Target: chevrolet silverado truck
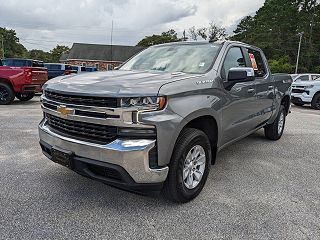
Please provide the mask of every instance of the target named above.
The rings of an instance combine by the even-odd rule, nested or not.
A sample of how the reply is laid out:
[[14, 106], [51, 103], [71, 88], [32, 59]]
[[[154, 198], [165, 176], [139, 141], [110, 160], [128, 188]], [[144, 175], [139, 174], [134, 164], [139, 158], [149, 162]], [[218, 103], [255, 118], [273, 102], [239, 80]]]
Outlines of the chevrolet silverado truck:
[[[10, 104], [14, 101], [15, 97], [22, 101], [26, 101], [31, 100], [34, 96], [36, 92], [41, 92], [43, 84], [48, 80], [48, 73], [46, 68], [33, 66], [33, 65], [28, 66], [28, 60], [20, 59], [15, 59], [15, 63], [12, 59], [5, 59], [3, 64], [0, 60], [0, 105], [6, 105]], [[19, 63], [18, 65], [17, 60]]]
[[292, 88], [291, 101], [294, 104], [298, 106], [302, 106], [306, 104], [311, 104], [311, 107], [316, 110], [320, 110], [320, 75], [316, 74], [305, 74], [305, 75], [298, 76], [296, 81], [292, 84]]
[[161, 191], [171, 200], [178, 202], [186, 202], [196, 197], [204, 187], [211, 165], [215, 164], [217, 152], [234, 142], [239, 140], [264, 127], [265, 136], [272, 141], [280, 139], [284, 130], [286, 117], [289, 112], [291, 83], [292, 79], [289, 75], [283, 74], [272, 75], [263, 52], [259, 48], [239, 42], [225, 41], [223, 42], [184, 42], [159, 45], [148, 48], [130, 59], [115, 71], [89, 73], [84, 75], [64, 76], [49, 81], [45, 86], [41, 99], [44, 117], [39, 126], [40, 144], [44, 155], [54, 162], [61, 164], [84, 176], [121, 188], [136, 192]]

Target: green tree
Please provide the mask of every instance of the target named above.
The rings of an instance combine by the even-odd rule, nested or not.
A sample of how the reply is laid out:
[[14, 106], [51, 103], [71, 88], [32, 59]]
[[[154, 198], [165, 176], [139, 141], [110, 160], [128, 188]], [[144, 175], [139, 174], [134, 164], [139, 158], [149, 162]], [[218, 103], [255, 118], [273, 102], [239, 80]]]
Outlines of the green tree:
[[217, 25], [213, 22], [210, 22], [208, 27], [203, 27], [196, 29], [195, 26], [194, 26], [190, 28], [189, 27], [188, 34], [191, 40], [197, 41], [199, 37], [205, 40], [214, 41], [221, 40], [225, 38], [226, 38], [227, 34], [226, 33], [226, 29]]
[[137, 46], [147, 47], [158, 44], [181, 41], [180, 37], [179, 39], [175, 30], [171, 29], [170, 31], [164, 32], [161, 35], [157, 35], [147, 36], [138, 43]]
[[62, 53], [69, 53], [70, 49], [68, 46], [61, 45], [57, 45], [55, 48], [50, 51], [51, 57], [51, 61], [54, 62], [59, 62], [60, 56], [61, 58]]
[[52, 62], [52, 57], [50, 53], [48, 52], [46, 52], [42, 50], [32, 49], [34, 50], [30, 50], [28, 56], [29, 58], [37, 60], [40, 60], [44, 62]]
[[315, 66], [320, 65], [320, 46], [317, 39], [320, 37], [320, 10], [319, 3], [315, 0], [266, 0], [263, 6], [258, 10], [254, 16], [247, 16], [240, 21], [231, 39], [244, 42], [255, 45], [263, 49], [268, 59], [279, 59], [284, 56], [288, 56], [289, 64], [294, 65], [296, 60], [299, 37], [297, 33], [304, 32], [302, 43], [300, 63], [300, 69], [314, 70]]
[[272, 72], [285, 73], [292, 73], [294, 70], [295, 66], [289, 63], [290, 61], [288, 56], [284, 56], [277, 60], [269, 60], [269, 65], [270, 69]]
[[[0, 27], [0, 58], [2, 58], [3, 54], [3, 50], [4, 52], [4, 56], [7, 57], [27, 57], [28, 53], [27, 49], [21, 44], [19, 43], [19, 39], [16, 35], [16, 34], [15, 30], [3, 28]], [[4, 46], [4, 50], [2, 47], [1, 41], [3, 40]]]

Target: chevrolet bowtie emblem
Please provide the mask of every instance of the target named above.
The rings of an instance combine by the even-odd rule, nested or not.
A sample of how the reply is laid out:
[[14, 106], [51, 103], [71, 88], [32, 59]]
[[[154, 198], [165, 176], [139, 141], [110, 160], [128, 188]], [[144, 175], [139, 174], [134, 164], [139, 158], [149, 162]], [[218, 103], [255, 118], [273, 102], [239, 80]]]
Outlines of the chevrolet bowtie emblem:
[[74, 109], [67, 108], [66, 106], [62, 105], [61, 105], [57, 107], [57, 111], [62, 115], [67, 115], [72, 114], [74, 113]]

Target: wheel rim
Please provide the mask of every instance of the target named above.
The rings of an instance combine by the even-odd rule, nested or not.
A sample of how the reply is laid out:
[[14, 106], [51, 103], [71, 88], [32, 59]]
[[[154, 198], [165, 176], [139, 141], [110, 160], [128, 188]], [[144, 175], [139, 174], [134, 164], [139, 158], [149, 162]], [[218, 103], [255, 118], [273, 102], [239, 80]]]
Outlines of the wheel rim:
[[278, 123], [278, 134], [280, 135], [282, 132], [284, 125], [284, 114], [285, 113], [281, 112]]
[[196, 145], [189, 151], [186, 158], [184, 162], [183, 175], [183, 180], [185, 187], [189, 189], [193, 189], [198, 186], [201, 181], [202, 178], [205, 170], [206, 164], [206, 156], [205, 151], [203, 147], [199, 145]]
[[9, 93], [6, 88], [0, 86], [0, 101], [7, 101], [8, 97], [9, 97]]

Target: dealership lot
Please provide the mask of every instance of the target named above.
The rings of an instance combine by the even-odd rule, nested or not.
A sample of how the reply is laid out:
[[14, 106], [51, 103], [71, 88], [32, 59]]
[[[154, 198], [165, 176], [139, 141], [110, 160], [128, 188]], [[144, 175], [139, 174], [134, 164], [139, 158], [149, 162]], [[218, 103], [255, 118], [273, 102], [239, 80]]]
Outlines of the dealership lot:
[[320, 112], [306, 107], [292, 107], [292, 112], [287, 119], [286, 129], [283, 138], [277, 142], [272, 142], [265, 139], [262, 130], [225, 149], [219, 153], [216, 165], [212, 167], [206, 186], [200, 196], [190, 203], [180, 205], [169, 202], [161, 197], [146, 197], [119, 190], [81, 176], [63, 167], [51, 162], [42, 155], [38, 142], [37, 125], [42, 117], [38, 96], [29, 102], [24, 103], [16, 101], [12, 106], [0, 106], [0, 239], [85, 238], [109, 238], [114, 237], [122, 239], [142, 238], [149, 239], [224, 239], [248, 239], [252, 238], [267, 239], [320, 239]]

